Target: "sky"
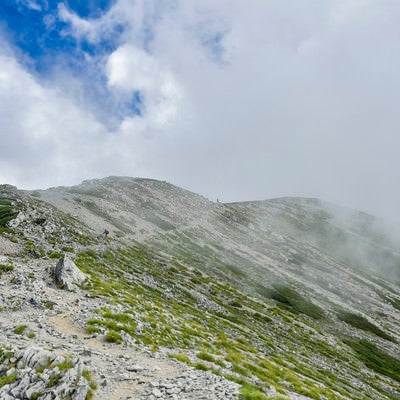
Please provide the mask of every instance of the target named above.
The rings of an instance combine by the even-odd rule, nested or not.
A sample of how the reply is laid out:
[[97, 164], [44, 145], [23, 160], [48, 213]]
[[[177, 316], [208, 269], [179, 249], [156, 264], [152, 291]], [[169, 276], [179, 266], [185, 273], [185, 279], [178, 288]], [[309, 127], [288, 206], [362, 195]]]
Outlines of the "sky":
[[77, 184], [83, 180], [114, 175], [149, 177], [164, 180], [204, 195], [212, 200], [237, 201], [290, 196], [315, 197], [399, 221], [400, 185], [400, 111], [400, 2], [395, 0], [182, 0], [1, 0], [0, 8], [0, 183], [9, 183], [25, 189]]

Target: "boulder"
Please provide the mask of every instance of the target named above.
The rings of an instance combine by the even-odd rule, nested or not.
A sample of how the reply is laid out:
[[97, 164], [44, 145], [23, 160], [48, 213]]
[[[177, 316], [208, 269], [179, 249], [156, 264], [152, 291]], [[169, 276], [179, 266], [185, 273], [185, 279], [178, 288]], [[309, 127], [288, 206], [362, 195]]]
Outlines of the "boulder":
[[75, 289], [75, 285], [79, 285], [86, 279], [86, 275], [80, 271], [73, 261], [67, 256], [63, 255], [58, 262], [54, 270], [54, 275], [56, 284], [61, 288], [71, 291]]

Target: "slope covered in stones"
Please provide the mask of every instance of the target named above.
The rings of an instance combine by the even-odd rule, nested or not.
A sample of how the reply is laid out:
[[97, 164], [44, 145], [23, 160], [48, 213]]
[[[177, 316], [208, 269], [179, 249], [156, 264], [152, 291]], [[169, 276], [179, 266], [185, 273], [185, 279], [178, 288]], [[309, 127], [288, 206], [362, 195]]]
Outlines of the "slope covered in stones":
[[[230, 204], [214, 203], [202, 197], [164, 182], [127, 178], [108, 178], [86, 182], [73, 188], [54, 188], [46, 191], [22, 192], [10, 187], [2, 187], [0, 213], [6, 216], [0, 238], [2, 271], [0, 278], [3, 290], [0, 324], [3, 346], [12, 345], [8, 352], [22, 351], [31, 346], [46, 347], [83, 362], [98, 384], [98, 390], [85, 386], [99, 399], [155, 398], [196, 399], [201, 398], [290, 399], [397, 399], [400, 395], [399, 327], [400, 309], [397, 242], [374, 218], [311, 199], [286, 199]], [[86, 276], [86, 281], [72, 292], [58, 289], [51, 274], [58, 259], [66, 253]], [[15, 372], [6, 360], [1, 374], [8, 376]], [[23, 334], [14, 333], [19, 321], [27, 321]], [[46, 386], [41, 396], [51, 396], [51, 389]], [[100, 236], [105, 228], [111, 232], [108, 238]], [[23, 377], [14, 375], [16, 385]], [[11, 388], [4, 380], [3, 391]]]

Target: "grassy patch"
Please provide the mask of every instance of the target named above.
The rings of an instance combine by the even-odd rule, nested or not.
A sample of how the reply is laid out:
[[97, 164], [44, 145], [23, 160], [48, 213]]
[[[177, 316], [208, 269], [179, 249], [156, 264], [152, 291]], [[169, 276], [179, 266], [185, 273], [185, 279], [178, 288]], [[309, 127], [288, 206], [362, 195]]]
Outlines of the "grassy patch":
[[268, 398], [264, 392], [259, 388], [253, 385], [249, 384], [244, 384], [241, 389], [239, 399], [242, 400], [267, 400]]
[[2, 273], [11, 271], [15, 268], [11, 265], [0, 264], [0, 275], [1, 277]]
[[62, 249], [62, 251], [72, 253], [74, 252], [74, 247], [68, 246], [63, 246]]
[[200, 363], [195, 363], [191, 365], [196, 369], [204, 371], [208, 371], [210, 368], [205, 365], [206, 364]]
[[25, 331], [27, 327], [27, 325], [22, 324], [17, 326], [16, 326], [13, 331], [15, 334], [22, 335]]
[[119, 344], [123, 342], [122, 336], [117, 332], [112, 330], [111, 330], [107, 332], [105, 336], [105, 341], [111, 343], [115, 343]]
[[298, 293], [293, 289], [288, 286], [284, 285], [275, 285], [270, 292], [270, 298], [275, 300], [286, 308], [297, 313], [301, 313], [309, 316], [315, 319], [321, 319], [324, 317], [324, 313], [322, 309], [306, 299]]
[[58, 259], [62, 257], [62, 254], [58, 252], [52, 252], [48, 253], [49, 258], [52, 259]]
[[95, 326], [88, 324], [86, 327], [86, 332], [90, 334], [96, 334], [101, 333], [101, 329]]
[[381, 374], [389, 377], [399, 382], [400, 382], [400, 360], [397, 358], [391, 356], [379, 349], [373, 344], [365, 340], [354, 341], [352, 340], [344, 340], [344, 342], [354, 350], [357, 354], [359, 359], [369, 368]]
[[185, 354], [180, 353], [178, 354], [169, 354], [169, 357], [172, 358], [173, 358], [181, 362], [188, 363], [190, 363], [190, 358]]
[[92, 374], [89, 370], [85, 369], [82, 371], [82, 375], [89, 383], [89, 385], [92, 390], [96, 390], [97, 388], [97, 384], [94, 380], [92, 376]]
[[8, 384], [14, 383], [18, 378], [18, 374], [17, 373], [13, 373], [7, 376], [1, 376], [0, 379], [0, 388]]
[[205, 361], [211, 362], [215, 362], [215, 357], [210, 354], [205, 352], [201, 352], [197, 354], [197, 358], [198, 358]]
[[56, 365], [60, 371], [70, 370], [69, 369], [73, 368], [73, 365], [72, 360], [68, 359], [65, 359], [64, 361]]
[[50, 300], [43, 300], [42, 302], [45, 308], [51, 310], [53, 310], [55, 305], [56, 305], [56, 303]]
[[345, 322], [354, 327], [365, 331], [370, 332], [384, 339], [395, 342], [395, 339], [382, 330], [378, 327], [370, 322], [364, 317], [358, 314], [356, 314], [349, 312], [343, 311], [338, 313], [338, 317], [341, 321]]
[[48, 381], [47, 386], [49, 388], [57, 386], [61, 381], [61, 376], [58, 374], [53, 374]]
[[0, 233], [7, 232], [12, 232], [12, 230], [6, 225], [17, 216], [19, 212], [19, 209], [13, 205], [13, 199], [5, 198], [0, 198]]
[[[244, 386], [242, 392], [242, 399], [264, 399], [264, 386], [273, 385], [281, 395], [290, 390], [317, 399], [335, 400], [344, 398], [363, 399], [359, 392], [359, 387], [351, 386], [353, 380], [366, 380], [371, 371], [361, 371], [352, 366], [359, 365], [356, 354], [349, 352], [342, 342], [336, 345], [328, 342], [323, 329], [310, 318], [304, 318], [302, 314], [318, 319], [323, 318], [324, 314], [321, 309], [287, 286], [278, 286], [268, 291], [264, 288], [263, 299], [250, 297], [240, 289], [209, 274], [189, 262], [166, 259], [138, 245], [116, 247], [101, 251], [87, 250], [78, 254], [76, 262], [79, 268], [89, 276], [85, 287], [91, 297], [100, 297], [108, 307], [97, 310], [96, 317], [87, 321], [87, 330], [91, 333], [106, 333], [106, 340], [118, 343], [126, 338], [129, 343], [141, 343], [152, 349], [161, 346], [171, 349], [170, 357], [200, 369], [206, 369], [216, 374], [221, 374]], [[192, 360], [184, 353], [186, 349], [196, 352], [197, 360]], [[380, 398], [381, 391], [369, 388], [372, 392], [371, 398]], [[331, 371], [331, 365], [338, 365], [337, 370]], [[252, 386], [256, 380], [261, 386]]]

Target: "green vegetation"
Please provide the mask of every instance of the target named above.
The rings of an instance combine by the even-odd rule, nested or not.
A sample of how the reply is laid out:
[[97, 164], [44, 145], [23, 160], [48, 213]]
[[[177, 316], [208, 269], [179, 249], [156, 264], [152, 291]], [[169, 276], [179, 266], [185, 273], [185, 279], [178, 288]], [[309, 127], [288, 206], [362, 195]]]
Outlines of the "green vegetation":
[[242, 400], [267, 400], [268, 398], [263, 392], [260, 388], [250, 384], [244, 384], [241, 389], [239, 399]]
[[365, 340], [354, 341], [352, 340], [344, 340], [344, 344], [345, 343], [354, 350], [357, 354], [359, 359], [369, 368], [381, 374], [389, 377], [395, 380], [400, 383], [400, 360], [397, 358], [391, 356], [379, 349], [373, 344]]
[[204, 352], [201, 352], [197, 354], [197, 358], [201, 359], [205, 361], [214, 362], [216, 361], [214, 357], [208, 353]]
[[51, 251], [53, 252], [49, 252], [48, 255], [50, 259], [58, 259], [62, 257], [62, 253], [58, 252]]
[[106, 342], [115, 343], [122, 343], [123, 341], [122, 337], [118, 332], [110, 330], [110, 331], [107, 332], [105, 336], [105, 340]]
[[[289, 392], [299, 393], [316, 400], [373, 399], [392, 400], [390, 392], [398, 394], [399, 388], [391, 379], [398, 379], [398, 365], [379, 348], [367, 342], [345, 341], [337, 340], [334, 324], [337, 320], [332, 314], [337, 308], [330, 302], [325, 312], [319, 305], [327, 301], [319, 291], [307, 292], [301, 283], [288, 284], [290, 277], [278, 279], [270, 265], [258, 265], [259, 269], [253, 268], [254, 275], [247, 274], [247, 267], [252, 268], [245, 245], [225, 257], [220, 256], [228, 251], [222, 246], [205, 240], [198, 228], [192, 227], [186, 230], [176, 229], [169, 221], [173, 221], [169, 215], [161, 218], [155, 210], [160, 206], [154, 197], [143, 206], [145, 211], [141, 218], [158, 226], [163, 232], [162, 243], [152, 243], [153, 247], [133, 242], [126, 244], [115, 235], [105, 240], [97, 240], [89, 234], [78, 233], [76, 219], [54, 214], [66, 226], [63, 236], [48, 235], [42, 225], [47, 223], [42, 209], [38, 211], [34, 229], [45, 237], [38, 246], [33, 236], [18, 236], [17, 241], [23, 246], [28, 260], [32, 257], [59, 258], [63, 252], [75, 252], [77, 265], [89, 277], [82, 286], [88, 297], [99, 298], [103, 306], [87, 316], [86, 331], [110, 343], [123, 343], [132, 347], [144, 345], [155, 353], [161, 346], [170, 349], [170, 357], [195, 368], [223, 376], [241, 385], [240, 398], [244, 400], [287, 399]], [[251, 211], [220, 205], [215, 213], [216, 223], [220, 232], [235, 230], [234, 234], [241, 238], [250, 223], [255, 227], [263, 222], [255, 220]], [[357, 334], [369, 338], [371, 333], [387, 340], [393, 340], [389, 333], [360, 315], [337, 311], [337, 318], [359, 330]], [[289, 266], [294, 275], [305, 277], [305, 265], [317, 262], [305, 245], [287, 255]], [[118, 214], [108, 207], [100, 208], [99, 203], [84, 197], [76, 202], [120, 229], [121, 235], [131, 229], [113, 218]], [[271, 243], [264, 244], [261, 236], [247, 246], [260, 246], [260, 254], [265, 254], [276, 260]], [[298, 227], [311, 234], [314, 225], [320, 224], [321, 215], [305, 224], [296, 214]], [[398, 307], [397, 293], [388, 294], [382, 289], [388, 303]], [[261, 280], [263, 267], [271, 271], [271, 280]], [[71, 359], [57, 365], [60, 370], [72, 368]], [[104, 192], [89, 189], [87, 196], [103, 197]], [[44, 300], [42, 306], [52, 310], [55, 303]], [[268, 395], [271, 385], [279, 393], [272, 397]], [[32, 335], [26, 327], [18, 334]], [[391, 308], [388, 304], [382, 311], [388, 314]], [[94, 385], [86, 399], [93, 398]], [[322, 232], [327, 238], [337, 233]], [[310, 279], [322, 279], [318, 273]], [[15, 310], [22, 305], [15, 301]], [[262, 234], [269, 235], [272, 231], [265, 230]], [[31, 197], [30, 202], [41, 203]], [[274, 282], [286, 283], [269, 286]], [[386, 346], [396, 346], [386, 341]], [[278, 240], [271, 234], [271, 241]], [[13, 308], [7, 304], [7, 312]], [[79, 232], [89, 232], [82, 228]]]
[[82, 372], [82, 377], [83, 377], [88, 381], [90, 389], [87, 394], [85, 400], [92, 400], [94, 397], [94, 392], [97, 388], [98, 387], [96, 382], [94, 380], [90, 371], [86, 369], [85, 368]]
[[8, 265], [0, 264], [0, 276], [5, 272], [11, 271], [15, 268], [11, 265]]
[[387, 301], [395, 308], [398, 310], [400, 310], [400, 299], [391, 297], [387, 297]]
[[16, 373], [11, 373], [13, 374], [2, 376], [0, 376], [0, 388], [8, 384], [14, 383], [18, 378], [18, 374]]
[[[348, 366], [356, 363], [356, 357], [350, 358], [343, 343], [331, 344], [320, 338], [321, 329], [314, 325], [315, 319], [326, 318], [320, 308], [309, 302], [291, 288], [276, 286], [267, 296], [263, 292], [264, 301], [252, 298], [222, 280], [218, 280], [195, 268], [189, 268], [176, 260], [168, 262], [140, 246], [130, 247], [125, 245], [99, 252], [92, 249], [79, 253], [76, 263], [81, 270], [90, 276], [84, 287], [93, 296], [106, 298], [108, 306], [97, 310], [97, 314], [87, 321], [87, 332], [105, 334], [105, 339], [119, 344], [126, 340], [129, 344], [142, 343], [155, 352], [159, 346], [181, 350], [177, 353], [171, 352], [169, 356], [194, 367], [220, 374], [242, 385], [242, 399], [268, 395], [264, 389], [270, 385], [274, 386], [280, 395], [284, 396], [288, 389], [317, 400], [323, 396], [329, 400], [348, 398], [363, 400], [357, 389], [348, 384], [350, 379], [359, 380], [360, 370]], [[197, 359], [201, 361], [192, 360], [184, 353], [185, 349], [197, 351]], [[377, 384], [373, 392], [376, 399], [386, 390]], [[331, 371], [331, 364], [340, 366], [347, 373], [343, 374], [339, 370]], [[253, 387], [254, 379], [262, 383]]]
[[96, 334], [101, 333], [101, 329], [95, 326], [89, 324], [89, 325], [86, 326], [86, 332], [90, 334]]
[[324, 317], [324, 313], [322, 309], [314, 304], [307, 300], [293, 289], [288, 286], [282, 285], [274, 285], [272, 290], [265, 289], [263, 292], [264, 295], [272, 299], [277, 301], [281, 306], [293, 312], [297, 313], [301, 313], [309, 316], [315, 319], [321, 319]]
[[14, 329], [14, 333], [20, 335], [22, 335], [25, 331], [27, 327], [27, 325], [21, 324], [22, 325], [17, 325]]
[[36, 218], [33, 222], [38, 225], [43, 225], [45, 224], [47, 220], [46, 217], [43, 216], [41, 217]]
[[74, 247], [70, 246], [63, 246], [62, 249], [63, 252], [68, 252], [73, 253], [74, 251]]
[[204, 371], [208, 371], [210, 368], [205, 365], [206, 364], [200, 363], [195, 363], [191, 365], [196, 369]]
[[73, 368], [73, 364], [71, 359], [66, 358], [63, 362], [57, 364], [58, 369], [61, 371], [69, 370], [69, 369]]
[[96, 390], [97, 388], [97, 384], [94, 380], [92, 376], [92, 374], [89, 370], [85, 369], [82, 371], [82, 375], [89, 383], [89, 385], [92, 390]]
[[393, 337], [389, 335], [378, 327], [370, 322], [364, 317], [358, 314], [356, 314], [349, 312], [343, 311], [338, 313], [338, 318], [343, 321], [356, 328], [361, 329], [365, 331], [370, 332], [384, 339], [391, 341], [396, 341]]
[[189, 364], [190, 362], [190, 358], [185, 354], [169, 354], [169, 357], [172, 358], [176, 359], [181, 362]]
[[56, 386], [61, 383], [61, 376], [58, 374], [53, 374], [50, 378], [47, 383], [47, 388], [55, 387]]
[[12, 232], [12, 230], [7, 226], [8, 222], [15, 218], [18, 214], [19, 212], [19, 208], [15, 204], [15, 200], [10, 198], [0, 198], [0, 234], [4, 232]]
[[56, 303], [50, 300], [42, 300], [43, 304], [46, 309], [53, 310], [55, 305], [56, 305]]
[[36, 246], [31, 240], [27, 240], [25, 243], [25, 250], [28, 256], [30, 256], [36, 258], [41, 258], [45, 256], [46, 255], [46, 251], [41, 247]]

